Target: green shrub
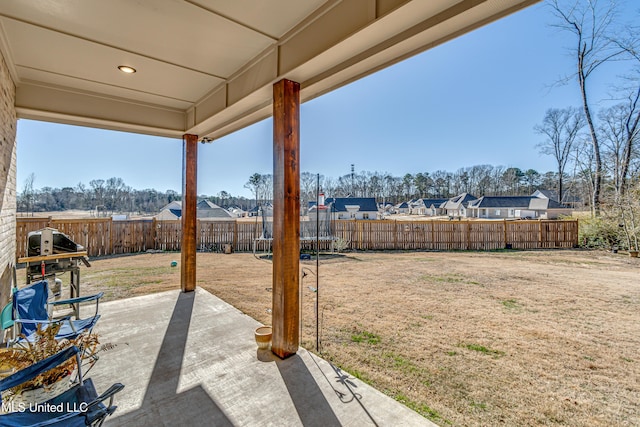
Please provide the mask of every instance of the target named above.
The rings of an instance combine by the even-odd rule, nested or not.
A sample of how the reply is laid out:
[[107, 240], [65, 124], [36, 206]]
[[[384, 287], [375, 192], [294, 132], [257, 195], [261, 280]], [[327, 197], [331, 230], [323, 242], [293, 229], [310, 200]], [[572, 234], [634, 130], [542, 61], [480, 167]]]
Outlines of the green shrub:
[[604, 248], [608, 249], [618, 245], [622, 237], [620, 228], [616, 220], [600, 217], [592, 217], [590, 218], [581, 218], [579, 221], [579, 241], [581, 246], [587, 248]]

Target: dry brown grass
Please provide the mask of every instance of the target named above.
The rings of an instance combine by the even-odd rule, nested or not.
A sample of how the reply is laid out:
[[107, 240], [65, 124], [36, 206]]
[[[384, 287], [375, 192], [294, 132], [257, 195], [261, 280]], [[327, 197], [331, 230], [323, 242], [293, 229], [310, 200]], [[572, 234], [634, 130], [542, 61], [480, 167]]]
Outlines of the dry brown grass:
[[[351, 253], [320, 260], [321, 355], [442, 425], [561, 425], [584, 426], [640, 425], [640, 288], [638, 277], [640, 260], [602, 252], [568, 251], [517, 251], [486, 253], [471, 252]], [[198, 284], [263, 323], [270, 323], [271, 289], [271, 262], [257, 259], [250, 254], [218, 254], [198, 253]], [[171, 260], [180, 260], [180, 255], [164, 253], [94, 260], [92, 268], [83, 268], [83, 293], [104, 289], [110, 299], [179, 288], [179, 269], [170, 267]], [[303, 280], [303, 347], [315, 348], [315, 294], [308, 287], [315, 287], [315, 275], [309, 274]], [[315, 271], [315, 260], [301, 262], [305, 271]]]

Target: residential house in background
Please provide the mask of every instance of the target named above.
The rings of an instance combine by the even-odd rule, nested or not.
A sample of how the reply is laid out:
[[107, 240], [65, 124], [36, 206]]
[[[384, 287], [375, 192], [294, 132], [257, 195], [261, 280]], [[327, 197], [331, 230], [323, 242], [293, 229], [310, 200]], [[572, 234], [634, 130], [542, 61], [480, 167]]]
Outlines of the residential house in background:
[[181, 218], [182, 214], [182, 205], [181, 201], [173, 201], [163, 207], [158, 214], [154, 216], [155, 219], [160, 220], [177, 220]]
[[476, 197], [467, 193], [463, 193], [459, 195], [449, 199], [442, 204], [442, 208], [443, 214], [447, 215], [450, 217], [467, 217], [467, 211], [466, 209], [469, 202], [477, 199]]
[[409, 206], [408, 202], [404, 202], [397, 204], [394, 209], [395, 213], [398, 214], [408, 214], [410, 210], [409, 211]]
[[422, 198], [414, 201], [410, 205], [410, 214], [415, 215], [420, 215], [435, 216], [444, 214], [443, 205], [450, 199], [438, 198]]
[[272, 217], [273, 215], [273, 205], [270, 203], [265, 203], [254, 207], [247, 211], [247, 216], [251, 217], [256, 216], [261, 216]]
[[545, 197], [549, 199], [560, 203], [566, 206], [574, 209], [583, 207], [584, 205], [583, 201], [579, 198], [566, 192], [563, 193], [563, 200], [559, 200], [557, 192], [553, 190], [536, 190], [532, 195], [536, 197]]
[[571, 215], [572, 209], [546, 197], [533, 196], [484, 196], [478, 199], [468, 202], [467, 209], [467, 217], [491, 219], [503, 219], [507, 218], [524, 219], [556, 219], [562, 215]]
[[[196, 217], [202, 219], [232, 219], [232, 217], [226, 210], [211, 202], [206, 200], [202, 200], [196, 204]], [[162, 208], [158, 214], [153, 217], [157, 220], [179, 220], [182, 216], [182, 201], [173, 201]]]
[[379, 219], [379, 213], [377, 204], [375, 198], [364, 198], [348, 197], [346, 198], [327, 198], [325, 201], [325, 205], [330, 206], [331, 212], [334, 216], [334, 219]]
[[247, 217], [247, 212], [241, 208], [239, 207], [232, 207], [228, 209], [228, 211], [232, 217], [237, 218]]
[[571, 215], [573, 209], [569, 206], [559, 203], [555, 198], [555, 192], [546, 190], [538, 190], [530, 196], [485, 196], [478, 198], [465, 192], [449, 199], [424, 198], [412, 200], [407, 203], [409, 214], [415, 215], [432, 216], [446, 215], [452, 218], [473, 218], [496, 219], [506, 218], [523, 219], [555, 219], [563, 215]]
[[196, 204], [196, 212], [197, 218], [204, 219], [232, 219], [231, 214], [224, 209], [208, 200], [202, 200]]
[[552, 200], [559, 202], [558, 194], [556, 191], [552, 190], [542, 189], [538, 189], [531, 195], [534, 197], [546, 198]]

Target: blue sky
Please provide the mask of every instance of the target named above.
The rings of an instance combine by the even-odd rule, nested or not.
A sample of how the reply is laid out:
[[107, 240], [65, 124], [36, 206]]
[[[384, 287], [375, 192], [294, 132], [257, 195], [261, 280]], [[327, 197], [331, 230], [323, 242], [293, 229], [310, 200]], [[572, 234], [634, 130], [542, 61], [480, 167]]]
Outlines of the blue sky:
[[[548, 7], [538, 4], [302, 105], [301, 110], [301, 170], [336, 177], [350, 173], [350, 165], [355, 164], [356, 171], [387, 172], [397, 176], [440, 170], [454, 171], [460, 168], [483, 164], [535, 169], [541, 173], [555, 169], [554, 159], [538, 153], [536, 145], [542, 138], [532, 130], [542, 120], [547, 109], [581, 105], [576, 82], [561, 87], [554, 83], [574, 70], [574, 62], [566, 49], [574, 42], [570, 36], [550, 26], [553, 18]], [[35, 173], [34, 187], [75, 187], [80, 181], [86, 185], [93, 179], [121, 178], [134, 189], [181, 190], [182, 142], [178, 140], [25, 120], [18, 120], [18, 192], [23, 191], [25, 179]], [[252, 173], [272, 173], [272, 120], [267, 119], [210, 144], [199, 145], [198, 194], [214, 195], [223, 190], [235, 195], [253, 196], [244, 186]], [[593, 99], [605, 99], [612, 81], [620, 70], [610, 67], [599, 72], [592, 81]], [[636, 12], [635, 0], [622, 1], [627, 12]], [[52, 164], [72, 165], [64, 173]]]

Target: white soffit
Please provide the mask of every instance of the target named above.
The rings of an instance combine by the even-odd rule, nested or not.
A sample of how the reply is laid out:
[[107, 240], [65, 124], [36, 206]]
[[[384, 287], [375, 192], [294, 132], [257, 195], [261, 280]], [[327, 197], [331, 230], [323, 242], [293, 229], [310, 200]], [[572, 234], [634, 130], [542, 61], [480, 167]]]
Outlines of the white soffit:
[[[0, 5], [0, 49], [16, 85], [16, 107], [19, 117], [53, 121], [175, 137], [188, 133], [211, 137], [220, 137], [271, 115], [272, 84], [284, 77], [301, 83], [303, 101], [313, 98], [536, 2], [532, 0], [163, 0], [1, 0]], [[136, 74], [126, 75], [117, 69], [117, 65], [129, 65], [137, 69]]]

